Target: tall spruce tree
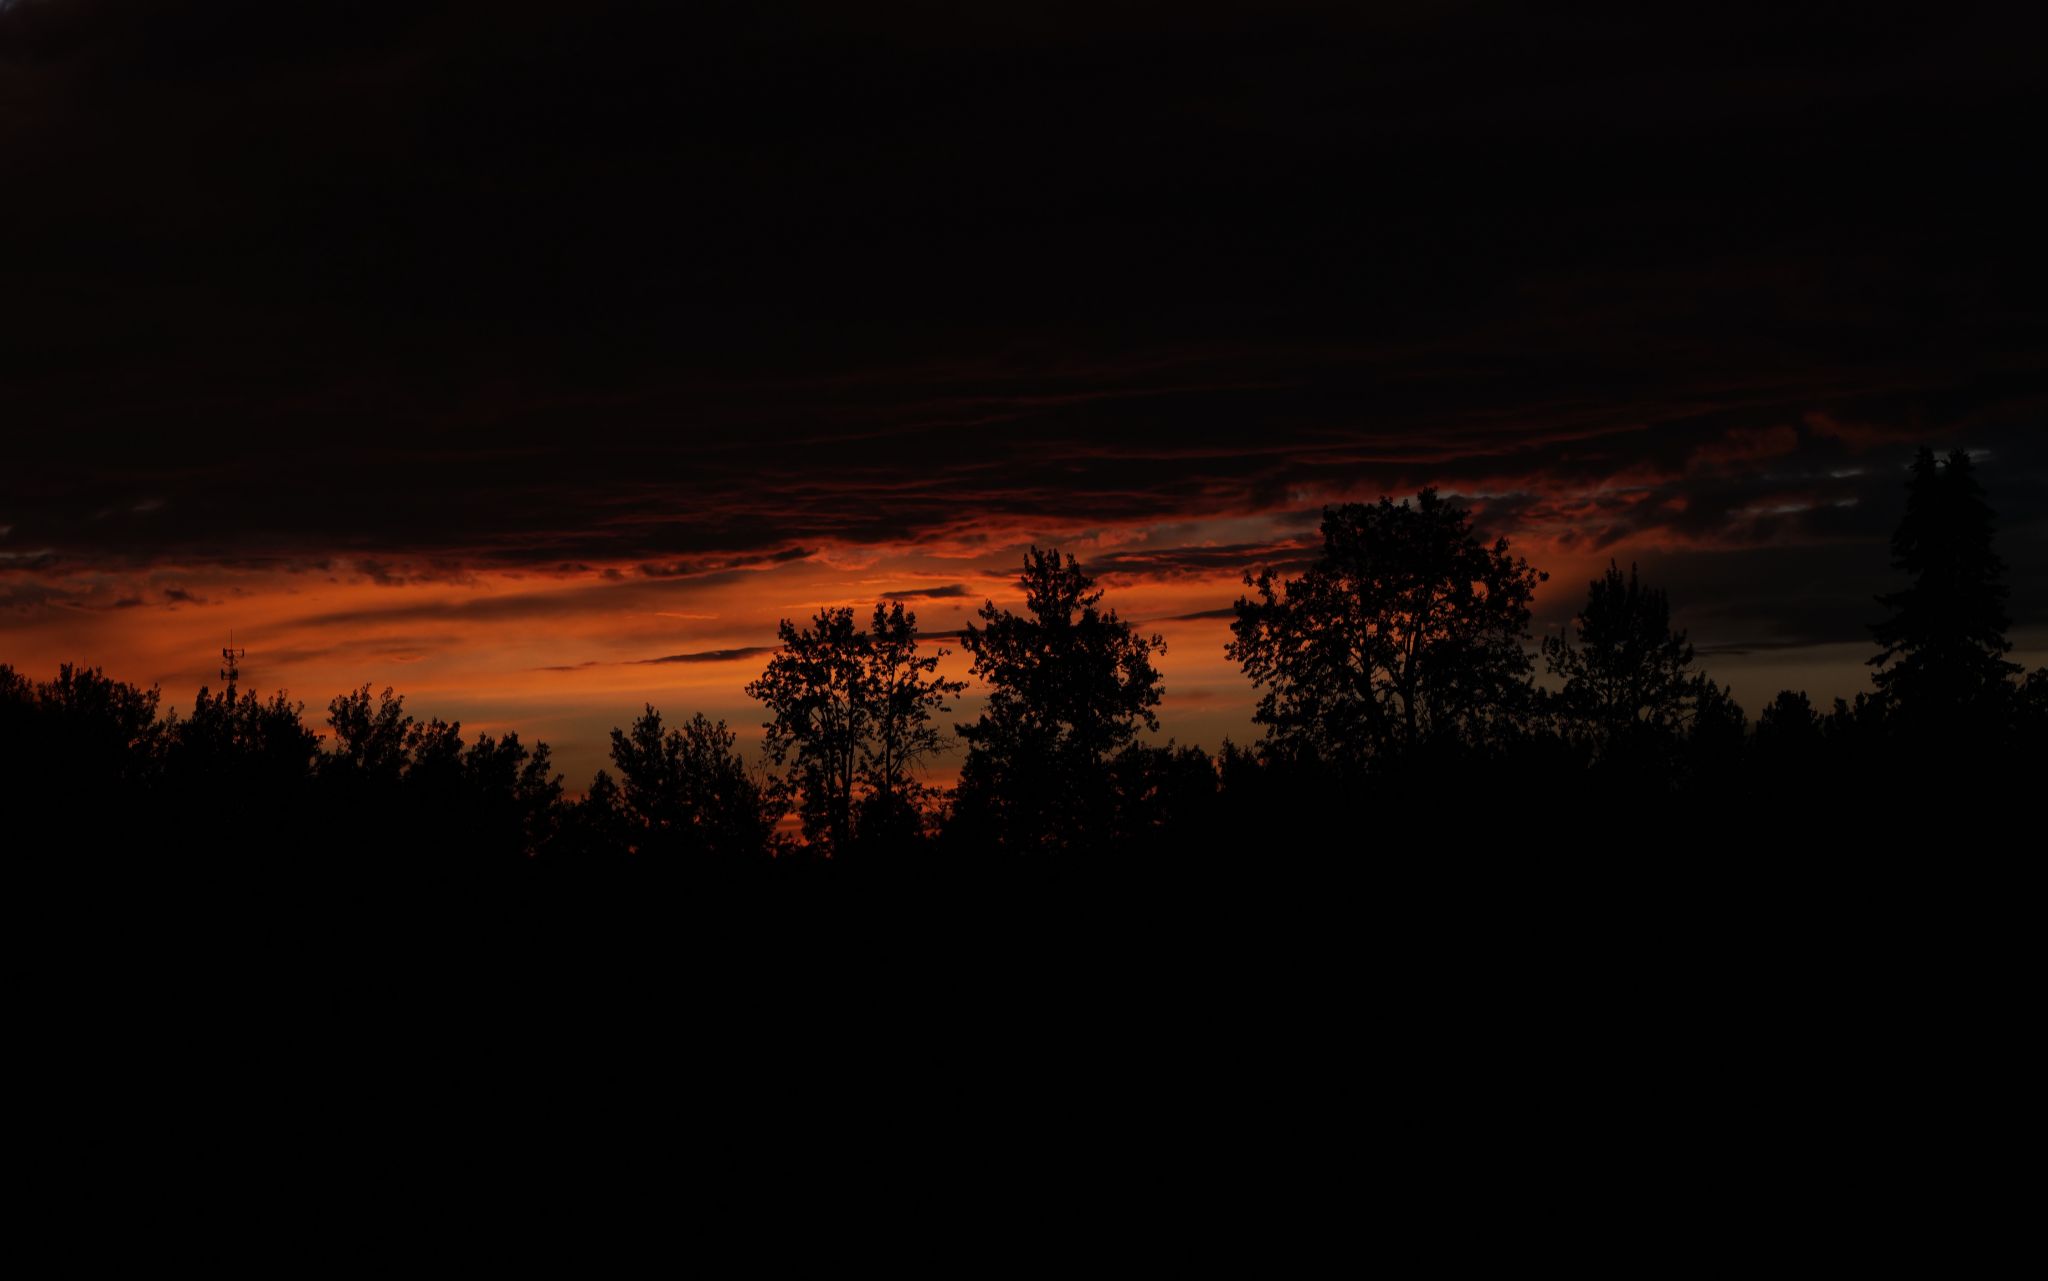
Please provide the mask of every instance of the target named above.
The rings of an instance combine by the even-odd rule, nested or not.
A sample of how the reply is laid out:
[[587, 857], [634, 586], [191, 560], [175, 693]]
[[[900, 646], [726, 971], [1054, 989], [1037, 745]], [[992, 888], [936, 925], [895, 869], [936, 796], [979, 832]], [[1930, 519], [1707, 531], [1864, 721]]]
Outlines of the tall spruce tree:
[[1872, 627], [1880, 652], [1867, 661], [1876, 668], [1872, 679], [1889, 711], [1911, 725], [1936, 725], [1976, 719], [1994, 710], [2012, 690], [2008, 679], [2022, 668], [2004, 657], [2010, 650], [2003, 563], [1991, 548], [1996, 523], [1968, 453], [1958, 448], [1939, 463], [1931, 449], [1920, 450], [1909, 477], [1907, 509], [1892, 538], [1892, 567], [1912, 577], [1908, 587], [1876, 598], [1891, 614]]

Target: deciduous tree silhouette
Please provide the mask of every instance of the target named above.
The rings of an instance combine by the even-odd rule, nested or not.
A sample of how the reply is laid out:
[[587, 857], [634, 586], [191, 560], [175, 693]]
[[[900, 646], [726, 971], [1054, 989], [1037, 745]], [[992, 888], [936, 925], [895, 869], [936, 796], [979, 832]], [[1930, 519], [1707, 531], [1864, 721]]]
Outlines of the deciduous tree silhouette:
[[1109, 766], [1116, 808], [1111, 836], [1120, 844], [1182, 858], [1217, 841], [1220, 814], [1219, 777], [1215, 760], [1200, 747], [1132, 742], [1110, 759]]
[[498, 737], [482, 733], [464, 753], [461, 761], [466, 837], [472, 844], [492, 852], [520, 849], [532, 854], [547, 850], [556, 833], [562, 812], [562, 777], [553, 772], [551, 749], [546, 742], [537, 742], [529, 750], [513, 731]]
[[1506, 538], [1486, 545], [1472, 533], [1467, 511], [1425, 488], [1414, 503], [1349, 504], [1324, 509], [1322, 555], [1303, 575], [1276, 589], [1272, 570], [1245, 580], [1258, 597], [1238, 599], [1228, 654], [1263, 692], [1254, 715], [1281, 753], [1346, 766], [1387, 761], [1428, 745], [1477, 743], [1524, 714], [1531, 697], [1531, 659], [1525, 651], [1532, 593], [1545, 575], [1509, 554]]
[[1891, 614], [1872, 627], [1880, 652], [1867, 661], [1877, 669], [1871, 677], [1887, 709], [1913, 729], [1937, 733], [1979, 728], [2002, 715], [2003, 704], [2013, 691], [2009, 679], [2023, 669], [2003, 656], [2010, 651], [2003, 563], [1993, 550], [1994, 518], [1967, 451], [1957, 449], [1939, 463], [1931, 449], [1922, 448], [1909, 477], [1907, 509], [1892, 538], [1892, 567], [1912, 577], [1908, 587], [1876, 598]]
[[553, 852], [572, 860], [609, 859], [632, 851], [638, 829], [637, 819], [627, 808], [623, 793], [609, 772], [599, 768], [584, 798], [564, 808], [558, 838]]
[[84, 850], [118, 851], [139, 839], [149, 817], [138, 802], [160, 784], [167, 738], [165, 723], [157, 717], [161, 691], [108, 678], [100, 668], [66, 663], [53, 681], [33, 682], [0, 664], [0, 816], [1, 845], [22, 858], [65, 855]]
[[886, 608], [876, 605], [868, 633], [867, 682], [874, 706], [858, 772], [866, 791], [857, 818], [857, 830], [867, 842], [888, 845], [917, 837], [931, 792], [916, 771], [950, 744], [933, 718], [952, 710], [948, 701], [965, 689], [965, 681], [942, 679], [935, 674], [944, 650], [919, 654], [914, 613], [906, 611], [900, 602]]
[[781, 648], [747, 692], [770, 710], [765, 746], [775, 764], [791, 766], [785, 783], [796, 793], [806, 839], [826, 856], [845, 856], [861, 838], [873, 843], [914, 837], [926, 792], [914, 770], [945, 747], [945, 738], [931, 720], [965, 684], [935, 675], [942, 651], [920, 654], [914, 617], [899, 604], [876, 606], [868, 629], [859, 629], [851, 607], [821, 609], [807, 628], [783, 619], [779, 629]]
[[[319, 736], [302, 721], [304, 706], [278, 691], [267, 703], [250, 691], [237, 691], [232, 685], [217, 695], [202, 687], [196, 694], [189, 718], [172, 713], [165, 721], [164, 784], [175, 795], [209, 798], [215, 810], [210, 825], [215, 840], [265, 839], [275, 839], [275, 834], [306, 818], [303, 810], [316, 799], [313, 787], [321, 762]], [[325, 839], [333, 830], [324, 824], [308, 839]]]
[[54, 681], [41, 684], [37, 690], [44, 717], [37, 750], [69, 772], [84, 776], [100, 785], [147, 782], [153, 774], [165, 739], [165, 726], [157, 717], [161, 694], [155, 686], [147, 689], [107, 677], [102, 669], [64, 663]]
[[615, 818], [601, 810], [623, 810], [636, 853], [733, 861], [763, 856], [783, 806], [754, 779], [735, 747], [736, 737], [723, 720], [713, 722], [700, 713], [679, 728], [664, 729], [660, 714], [650, 703], [629, 730], [611, 730], [611, 758], [622, 782], [616, 793], [603, 775], [585, 803], [591, 828], [612, 827]]
[[[344, 840], [368, 851], [390, 852], [391, 845], [493, 857], [541, 853], [553, 839], [561, 808], [561, 777], [552, 772], [551, 750], [543, 741], [528, 749], [513, 732], [500, 737], [482, 734], [465, 746], [459, 724], [436, 719], [420, 722], [405, 711], [403, 697], [386, 688], [373, 703], [368, 685], [331, 700], [328, 719], [335, 743], [321, 768]], [[388, 831], [394, 819], [400, 832]]]
[[1067, 848], [1106, 836], [1113, 800], [1108, 759], [1133, 742], [1141, 727], [1156, 728], [1161, 679], [1151, 658], [1166, 651], [1163, 638], [1139, 634], [1131, 624], [1099, 606], [1103, 593], [1070, 555], [1031, 547], [1020, 578], [1027, 611], [1021, 616], [987, 601], [979, 612], [983, 627], [968, 626], [961, 643], [973, 657], [972, 673], [988, 686], [988, 703], [978, 722], [957, 727], [970, 746], [956, 795], [956, 819], [969, 838], [1018, 852]]
[[327, 766], [336, 772], [379, 783], [395, 783], [407, 767], [414, 734], [414, 719], [404, 711], [403, 698], [387, 687], [373, 704], [368, 684], [336, 697], [329, 704], [328, 724], [334, 733], [334, 747]]
[[564, 807], [546, 743], [528, 746], [511, 733], [463, 744], [458, 726], [437, 720], [420, 723], [405, 712], [403, 699], [388, 690], [374, 700], [367, 685], [331, 703], [332, 752], [303, 720], [304, 705], [280, 691], [267, 698], [235, 687], [197, 690], [189, 711], [159, 714], [160, 692], [109, 679], [97, 669], [66, 665], [53, 682], [33, 683], [0, 664], [0, 807], [26, 795], [67, 818], [68, 844], [150, 860], [155, 871], [173, 866], [162, 835], [167, 820], [177, 822], [182, 854], [243, 873], [260, 870], [266, 884], [281, 876], [403, 868], [407, 875], [464, 868], [454, 854], [513, 861], [551, 846]]

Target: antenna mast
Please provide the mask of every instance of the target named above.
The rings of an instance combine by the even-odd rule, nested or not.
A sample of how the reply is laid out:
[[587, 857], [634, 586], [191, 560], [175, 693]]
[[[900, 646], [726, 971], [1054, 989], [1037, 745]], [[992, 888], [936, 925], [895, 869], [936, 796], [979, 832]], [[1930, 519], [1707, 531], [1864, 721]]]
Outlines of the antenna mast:
[[246, 648], [235, 648], [232, 643], [232, 632], [230, 632], [229, 644], [221, 650], [223, 665], [220, 671], [220, 677], [227, 685], [228, 697], [232, 700], [239, 673], [239, 660], [246, 655]]

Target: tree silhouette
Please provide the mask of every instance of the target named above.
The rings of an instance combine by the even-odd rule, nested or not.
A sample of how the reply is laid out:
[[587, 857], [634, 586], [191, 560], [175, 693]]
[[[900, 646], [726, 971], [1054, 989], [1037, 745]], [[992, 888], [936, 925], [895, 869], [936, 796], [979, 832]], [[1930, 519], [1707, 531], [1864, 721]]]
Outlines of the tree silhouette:
[[1601, 578], [1591, 581], [1586, 602], [1570, 629], [1541, 643], [1548, 672], [1563, 682], [1553, 701], [1568, 731], [1606, 751], [1638, 749], [1648, 743], [1676, 735], [1692, 721], [1705, 700], [1718, 708], [1711, 685], [1690, 669], [1695, 655], [1683, 630], [1671, 630], [1666, 593], [1643, 585], [1633, 564], [1625, 579], [1612, 561]]
[[102, 669], [64, 663], [54, 681], [41, 684], [36, 692], [44, 717], [36, 750], [69, 771], [106, 784], [141, 784], [150, 781], [165, 740], [165, 726], [157, 717], [161, 691], [154, 687], [146, 689], [107, 677]]
[[647, 854], [733, 861], [765, 855], [773, 829], [782, 812], [781, 803], [758, 784], [735, 749], [736, 737], [723, 720], [714, 722], [699, 713], [679, 728], [664, 729], [661, 714], [650, 704], [628, 730], [611, 730], [611, 758], [622, 782], [616, 791], [603, 773], [585, 801], [588, 830], [616, 830], [617, 814], [623, 813], [634, 851]]
[[1747, 743], [1748, 726], [1744, 710], [1732, 695], [1732, 687], [1717, 685], [1703, 673], [1695, 679], [1687, 696], [1691, 711], [1685, 729], [1684, 774], [1664, 779], [1666, 787], [1712, 783], [1725, 784], [1741, 762]]
[[793, 765], [784, 784], [796, 795], [806, 838], [824, 852], [851, 843], [857, 770], [874, 700], [867, 687], [866, 640], [856, 625], [852, 608], [821, 608], [810, 626], [800, 628], [786, 618], [779, 625], [780, 649], [761, 676], [746, 687], [746, 694], [766, 705], [772, 718], [766, 725], [765, 749], [776, 765]]
[[1877, 669], [1871, 677], [1887, 710], [1922, 728], [1952, 728], [1991, 720], [2011, 690], [2009, 679], [2023, 669], [2003, 657], [2010, 649], [2003, 563], [1992, 548], [1995, 521], [1967, 452], [1957, 449], [1939, 464], [1931, 448], [1920, 449], [1910, 473], [1906, 511], [1892, 538], [1892, 566], [1913, 579], [1906, 588], [1876, 598], [1891, 614], [1872, 627], [1880, 652], [1867, 661]]
[[1156, 729], [1161, 680], [1151, 658], [1166, 651], [1163, 638], [1138, 634], [1131, 624], [1098, 607], [1103, 594], [1072, 557], [1033, 546], [1027, 554], [1020, 578], [1027, 612], [1020, 616], [986, 601], [978, 614], [984, 626], [968, 625], [961, 644], [973, 656], [972, 673], [988, 686], [987, 704], [979, 721], [957, 727], [970, 746], [956, 795], [956, 819], [979, 840], [1014, 851], [1068, 848], [1104, 836], [1113, 798], [1107, 761], [1134, 740], [1141, 727]]
[[1760, 712], [1755, 733], [1755, 740], [1758, 751], [1771, 761], [1794, 761], [1817, 754], [1823, 740], [1824, 721], [1804, 691], [1781, 690]]
[[119, 850], [141, 839], [150, 820], [148, 807], [138, 802], [160, 785], [167, 739], [166, 724], [156, 716], [161, 692], [107, 677], [100, 668], [62, 664], [55, 681], [33, 682], [0, 664], [0, 806], [8, 851], [20, 855], [65, 853], [83, 849]]
[[1949, 836], [1894, 804], [1901, 778], [2006, 804], [2032, 796], [2048, 739], [2048, 667], [2015, 681], [1990, 513], [1966, 455], [1920, 451], [1893, 550], [1911, 585], [1886, 597], [1873, 690], [1822, 713], [1803, 693], [1780, 692], [1750, 731], [1732, 692], [1693, 670], [1695, 654], [1662, 593], [1610, 561], [1573, 623], [1539, 648], [1558, 690], [1537, 700], [1524, 647], [1536, 570], [1472, 534], [1467, 512], [1436, 495], [1325, 509], [1322, 554], [1299, 578], [1247, 577], [1227, 650], [1257, 685], [1266, 738], [1252, 750], [1153, 744], [1164, 643], [1102, 608], [1103, 593], [1072, 557], [1033, 547], [1023, 561], [1021, 613], [985, 602], [963, 642], [987, 696], [979, 720], [956, 727], [970, 748], [938, 846], [923, 840], [940, 801], [919, 772], [949, 742], [936, 723], [966, 682], [943, 679], [902, 604], [878, 605], [864, 628], [849, 607], [820, 610], [807, 628], [783, 621], [781, 649], [747, 691], [767, 706], [770, 752], [786, 779], [747, 766], [726, 723], [698, 715], [671, 729], [654, 708], [611, 736], [611, 767], [567, 804], [547, 746], [408, 715], [403, 697], [365, 685], [331, 701], [326, 748], [287, 695], [201, 688], [187, 711], [161, 712], [161, 694], [70, 663], [39, 683], [0, 663], [0, 798], [30, 876], [119, 866], [131, 879], [262, 887], [308, 875], [302, 907], [363, 872], [379, 902], [397, 878], [487, 874], [488, 866], [588, 866], [614, 876], [735, 866], [783, 849], [776, 827], [795, 796], [813, 849], [828, 855], [944, 848], [1021, 852], [1110, 851], [1140, 856], [1087, 867], [1238, 875], [1290, 855], [1322, 867], [1372, 835], [1385, 844], [1430, 839], [1462, 806], [1533, 807], [1590, 784], [1599, 790], [1598, 830], [1719, 851], [1761, 817], [1813, 848], [1919, 850]]
[[859, 838], [881, 843], [915, 836], [926, 795], [914, 771], [947, 744], [932, 720], [965, 685], [935, 675], [943, 651], [920, 655], [914, 616], [899, 603], [876, 606], [868, 630], [858, 628], [851, 607], [821, 609], [807, 628], [783, 619], [779, 629], [781, 649], [746, 692], [770, 710], [765, 746], [775, 764], [791, 766], [786, 785], [796, 793], [806, 840], [827, 856], [844, 856]]
[[866, 686], [873, 703], [857, 773], [866, 790], [857, 818], [857, 832], [870, 843], [893, 844], [916, 836], [931, 793], [915, 771], [950, 745], [932, 718], [952, 710], [948, 702], [965, 688], [965, 681], [942, 679], [935, 674], [944, 649], [920, 656], [914, 616], [899, 603], [875, 607], [867, 638]]
[[1110, 837], [1118, 843], [1141, 850], [1179, 855], [1213, 841], [1220, 813], [1218, 768], [1214, 759], [1200, 747], [1133, 742], [1110, 758], [1109, 767], [1116, 808]]
[[2013, 702], [2013, 731], [2015, 740], [2030, 757], [2038, 757], [2048, 750], [2048, 667], [2040, 667], [2028, 673], [2015, 692]]
[[373, 783], [394, 784], [408, 766], [411, 745], [415, 739], [413, 718], [404, 711], [403, 698], [387, 687], [373, 705], [368, 684], [346, 694], [336, 696], [329, 704], [328, 724], [334, 732], [334, 750], [328, 761], [330, 770]]
[[1473, 743], [1521, 717], [1531, 697], [1531, 660], [1525, 650], [1532, 592], [1545, 575], [1509, 555], [1505, 538], [1487, 546], [1471, 532], [1468, 513], [1426, 488], [1415, 503], [1348, 504], [1324, 509], [1322, 555], [1303, 575], [1276, 589], [1272, 570], [1245, 579], [1258, 598], [1239, 598], [1227, 653], [1263, 691], [1253, 718], [1268, 728], [1269, 744], [1285, 754], [1352, 766], [1399, 757], [1427, 745]]
[[466, 745], [459, 725], [436, 718], [421, 722], [405, 711], [403, 698], [387, 688], [373, 701], [367, 684], [331, 700], [328, 718], [334, 742], [320, 769], [344, 842], [387, 849], [395, 837], [372, 828], [380, 820], [396, 819], [403, 833], [396, 843], [424, 849], [495, 858], [542, 853], [554, 840], [561, 816], [562, 779], [552, 772], [552, 753], [545, 741], [528, 748], [514, 732], [498, 737], [482, 734]]
[[214, 797], [221, 808], [213, 823], [218, 839], [241, 839], [222, 828], [234, 824], [270, 833], [293, 821], [292, 809], [308, 805], [321, 761], [319, 736], [302, 722], [303, 706], [279, 692], [265, 703], [252, 691], [238, 691], [232, 685], [217, 695], [202, 687], [196, 694], [189, 717], [169, 716], [165, 722], [164, 786], [173, 794]]
[[562, 778], [552, 772], [552, 754], [548, 743], [538, 742], [529, 750], [514, 732], [497, 737], [481, 733], [461, 759], [464, 833], [469, 844], [491, 852], [519, 849], [533, 855], [547, 849], [561, 821]]
[[569, 859], [586, 861], [624, 855], [632, 849], [639, 829], [637, 817], [628, 810], [623, 793], [608, 771], [599, 768], [584, 798], [564, 808], [553, 852]]

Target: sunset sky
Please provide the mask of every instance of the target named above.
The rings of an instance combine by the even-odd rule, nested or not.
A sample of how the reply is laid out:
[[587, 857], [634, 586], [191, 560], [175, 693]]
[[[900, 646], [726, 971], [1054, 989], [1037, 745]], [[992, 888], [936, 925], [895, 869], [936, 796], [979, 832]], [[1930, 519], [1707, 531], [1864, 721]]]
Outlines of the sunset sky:
[[761, 671], [779, 619], [900, 598], [928, 631], [956, 631], [987, 598], [1008, 606], [1027, 545], [1075, 552], [1121, 614], [1166, 637], [1161, 737], [1249, 740], [1253, 692], [1222, 653], [1244, 571], [1306, 562], [1322, 504], [1441, 487], [1550, 578], [1537, 598], [1537, 632], [1561, 628], [1610, 556], [1666, 589], [1706, 668], [1752, 712], [1786, 685], [1828, 699], [1860, 690], [1913, 450], [1971, 449], [1999, 517], [2020, 661], [2048, 662], [2048, 425], [2040, 34], [1964, 7], [1809, 6], [1763, 25], [1575, 25], [1517, 6], [645, 5], [9, 2], [0, 22], [0, 661], [44, 679], [64, 660], [98, 665], [187, 706], [233, 634], [251, 685], [323, 706], [348, 687], [394, 685], [417, 712], [550, 741], [574, 791], [604, 762], [606, 732], [651, 701], [674, 718], [700, 709], [759, 734], [743, 685]]

